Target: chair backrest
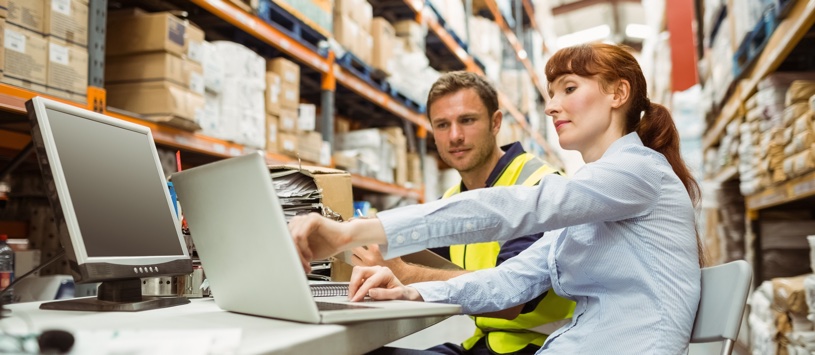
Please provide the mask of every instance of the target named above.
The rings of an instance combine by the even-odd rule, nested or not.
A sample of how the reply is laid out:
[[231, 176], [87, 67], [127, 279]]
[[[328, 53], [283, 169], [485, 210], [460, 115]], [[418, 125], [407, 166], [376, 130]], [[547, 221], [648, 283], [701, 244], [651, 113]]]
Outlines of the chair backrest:
[[725, 264], [702, 269], [701, 280], [701, 298], [691, 336], [690, 343], [703, 343], [719, 341], [725, 341], [722, 354], [729, 354], [732, 350], [732, 345], [737, 338], [752, 279], [752, 270], [749, 264], [742, 259]]

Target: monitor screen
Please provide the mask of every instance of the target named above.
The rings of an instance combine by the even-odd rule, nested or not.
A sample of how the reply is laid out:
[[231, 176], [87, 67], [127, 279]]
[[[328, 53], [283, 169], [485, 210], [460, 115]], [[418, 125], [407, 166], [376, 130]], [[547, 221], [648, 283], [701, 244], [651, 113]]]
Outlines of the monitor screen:
[[166, 184], [157, 172], [155, 160], [147, 134], [130, 130], [47, 108], [46, 113], [49, 119], [55, 145], [60, 161], [78, 225], [88, 257], [131, 257], [161, 255], [183, 255], [183, 246], [179, 244], [173, 215], [168, 206], [162, 189], [166, 189]]
[[175, 305], [187, 300], [172, 301], [148, 299], [141, 296], [141, 278], [188, 274], [192, 272], [192, 263], [183, 238], [150, 129], [146, 127], [36, 96], [26, 103], [32, 127], [32, 138], [65, 253], [75, 282], [101, 282], [97, 299], [44, 303], [40, 308], [86, 310], [140, 310]]

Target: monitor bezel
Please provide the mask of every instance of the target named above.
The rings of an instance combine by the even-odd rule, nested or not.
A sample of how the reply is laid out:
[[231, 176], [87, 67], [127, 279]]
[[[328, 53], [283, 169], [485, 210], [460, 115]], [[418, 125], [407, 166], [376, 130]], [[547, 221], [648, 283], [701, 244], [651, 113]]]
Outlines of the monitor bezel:
[[135, 132], [146, 136], [150, 150], [154, 157], [155, 168], [163, 185], [162, 190], [165, 198], [167, 213], [175, 214], [174, 208], [167, 186], [167, 180], [163, 172], [150, 128], [42, 97], [34, 97], [26, 103], [29, 119], [32, 125], [32, 138], [44, 180], [47, 193], [53, 209], [62, 244], [65, 249], [72, 275], [76, 282], [90, 282], [187, 274], [192, 272], [192, 262], [182, 233], [179, 221], [174, 214], [171, 219], [182, 254], [160, 256], [92, 257], [88, 256], [62, 168], [62, 164], [56, 146], [47, 111], [49, 109]]

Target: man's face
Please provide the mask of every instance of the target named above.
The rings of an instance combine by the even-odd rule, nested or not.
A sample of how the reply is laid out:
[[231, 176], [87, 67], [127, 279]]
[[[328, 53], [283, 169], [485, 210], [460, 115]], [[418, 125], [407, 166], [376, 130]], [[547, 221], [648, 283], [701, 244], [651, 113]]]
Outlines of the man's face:
[[468, 88], [443, 96], [432, 103], [430, 107], [431, 116], [431, 123], [435, 140], [441, 159], [447, 164], [461, 173], [473, 171], [483, 167], [496, 147], [496, 136], [500, 127], [501, 119], [500, 112], [490, 113], [474, 89]]

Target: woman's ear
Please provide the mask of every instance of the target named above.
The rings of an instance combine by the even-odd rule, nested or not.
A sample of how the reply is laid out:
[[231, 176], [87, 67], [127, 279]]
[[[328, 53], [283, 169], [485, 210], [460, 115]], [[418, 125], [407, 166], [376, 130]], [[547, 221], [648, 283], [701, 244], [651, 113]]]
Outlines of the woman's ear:
[[622, 107], [629, 101], [631, 88], [630, 84], [626, 79], [622, 79], [615, 85], [614, 94], [612, 100], [612, 108], [618, 108]]

